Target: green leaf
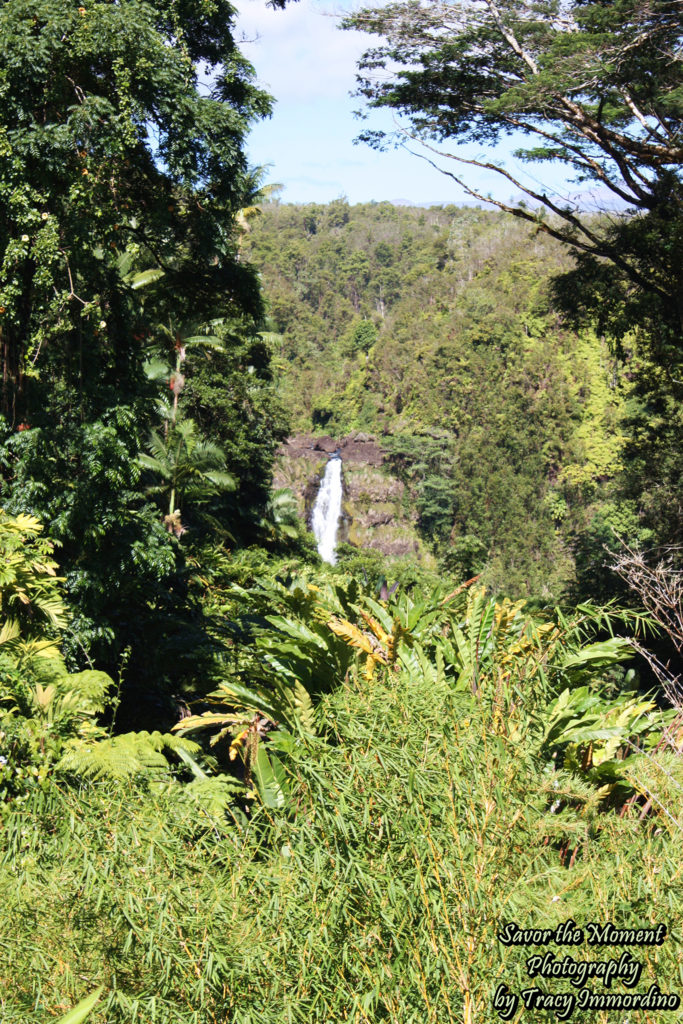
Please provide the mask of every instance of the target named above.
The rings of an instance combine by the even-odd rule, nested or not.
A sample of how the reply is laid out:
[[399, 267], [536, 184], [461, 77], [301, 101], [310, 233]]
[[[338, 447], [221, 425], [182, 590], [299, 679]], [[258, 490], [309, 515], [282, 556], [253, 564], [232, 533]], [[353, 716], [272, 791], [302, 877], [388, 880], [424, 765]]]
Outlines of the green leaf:
[[130, 282], [130, 286], [133, 290], [137, 290], [150, 284], [164, 276], [165, 272], [159, 268], [151, 269], [134, 274]]
[[265, 806], [271, 809], [282, 809], [286, 802], [286, 778], [276, 755], [269, 756], [263, 744], [259, 744], [258, 752], [253, 764], [254, 777], [262, 800]]
[[613, 637], [605, 641], [588, 645], [584, 647], [579, 651], [567, 657], [564, 661], [562, 667], [566, 669], [589, 668], [595, 668], [598, 663], [609, 664], [624, 660], [633, 655], [633, 649], [628, 640], [621, 637]]
[[88, 1016], [102, 994], [103, 986], [101, 986], [90, 995], [82, 1000], [71, 1010], [56, 1021], [55, 1024], [81, 1024]]

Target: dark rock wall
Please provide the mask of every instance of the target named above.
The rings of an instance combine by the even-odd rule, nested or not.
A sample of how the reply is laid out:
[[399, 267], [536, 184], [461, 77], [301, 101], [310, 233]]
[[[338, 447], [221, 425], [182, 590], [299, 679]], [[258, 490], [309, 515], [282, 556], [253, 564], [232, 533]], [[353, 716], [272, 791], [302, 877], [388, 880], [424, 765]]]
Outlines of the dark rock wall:
[[340, 530], [340, 541], [346, 541], [358, 547], [375, 549], [390, 557], [411, 557], [428, 565], [432, 560], [417, 534], [415, 515], [406, 509], [404, 485], [390, 474], [384, 463], [384, 452], [372, 435], [358, 432], [344, 437], [298, 435], [288, 439], [281, 448], [277, 460], [274, 482], [274, 488], [289, 487], [298, 499], [301, 517], [308, 523], [327, 460], [335, 451], [341, 456], [343, 464], [344, 494], [343, 519]]

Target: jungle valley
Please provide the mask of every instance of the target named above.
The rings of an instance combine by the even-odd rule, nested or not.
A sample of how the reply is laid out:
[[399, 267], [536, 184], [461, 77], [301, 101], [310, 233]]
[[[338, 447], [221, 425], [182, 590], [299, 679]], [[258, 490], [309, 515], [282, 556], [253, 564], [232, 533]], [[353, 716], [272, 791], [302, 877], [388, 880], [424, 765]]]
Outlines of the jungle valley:
[[[380, 1024], [486, 1024], [498, 1020], [580, 1021], [681, 1020], [682, 949], [683, 625], [683, 346], [680, 13], [676, 0], [401, 1], [349, 14], [344, 25], [374, 36], [358, 70], [362, 101], [397, 112], [403, 134], [427, 149], [476, 140], [483, 150], [514, 130], [527, 139], [527, 162], [559, 162], [621, 202], [592, 212], [558, 202], [540, 186], [517, 200], [495, 201], [469, 186], [465, 205], [282, 203], [244, 155], [249, 128], [273, 107], [235, 41], [235, 10], [227, 0], [82, 0], [5, 0], [0, 6], [0, 726], [0, 1014], [4, 1024]], [[560, 953], [569, 928], [581, 984], [506, 938], [523, 929]], [[617, 937], [600, 955], [580, 943], [596, 933]], [[391, 141], [367, 130], [364, 141], [385, 148]]]

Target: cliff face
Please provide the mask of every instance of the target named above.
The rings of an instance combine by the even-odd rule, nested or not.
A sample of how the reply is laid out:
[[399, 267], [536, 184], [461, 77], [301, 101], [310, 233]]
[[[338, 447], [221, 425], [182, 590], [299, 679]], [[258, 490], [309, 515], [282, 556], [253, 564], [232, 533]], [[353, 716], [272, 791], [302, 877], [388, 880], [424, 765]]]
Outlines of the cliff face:
[[341, 456], [343, 467], [344, 493], [343, 519], [339, 539], [360, 548], [374, 549], [389, 557], [410, 556], [417, 561], [430, 563], [431, 559], [416, 531], [416, 517], [406, 506], [403, 483], [391, 475], [384, 463], [384, 453], [372, 435], [356, 432], [340, 438], [299, 435], [288, 439], [279, 452], [274, 479], [274, 488], [291, 488], [299, 503], [300, 515], [308, 523], [328, 457], [336, 451]]

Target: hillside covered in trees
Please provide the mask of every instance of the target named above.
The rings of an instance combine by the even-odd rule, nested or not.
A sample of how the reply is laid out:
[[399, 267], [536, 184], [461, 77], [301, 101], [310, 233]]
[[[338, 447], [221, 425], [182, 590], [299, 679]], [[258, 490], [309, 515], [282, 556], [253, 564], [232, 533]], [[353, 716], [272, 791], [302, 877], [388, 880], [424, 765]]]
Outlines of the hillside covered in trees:
[[639, 408], [637, 381], [643, 369], [633, 338], [623, 340], [621, 356], [593, 329], [576, 330], [553, 297], [553, 282], [572, 266], [566, 250], [550, 237], [501, 213], [466, 207], [416, 209], [381, 203], [353, 207], [340, 199], [327, 206], [267, 205], [248, 238], [246, 250], [262, 275], [271, 329], [276, 333], [276, 374], [294, 431], [326, 433], [339, 437], [358, 430], [374, 433], [386, 452], [388, 466], [404, 482], [422, 534], [437, 555], [443, 570], [465, 578], [480, 572], [495, 591], [546, 598], [605, 596], [613, 585], [603, 570], [606, 544], [652, 542], [659, 534], [672, 541], [679, 528], [634, 468], [636, 439], [633, 423]]

